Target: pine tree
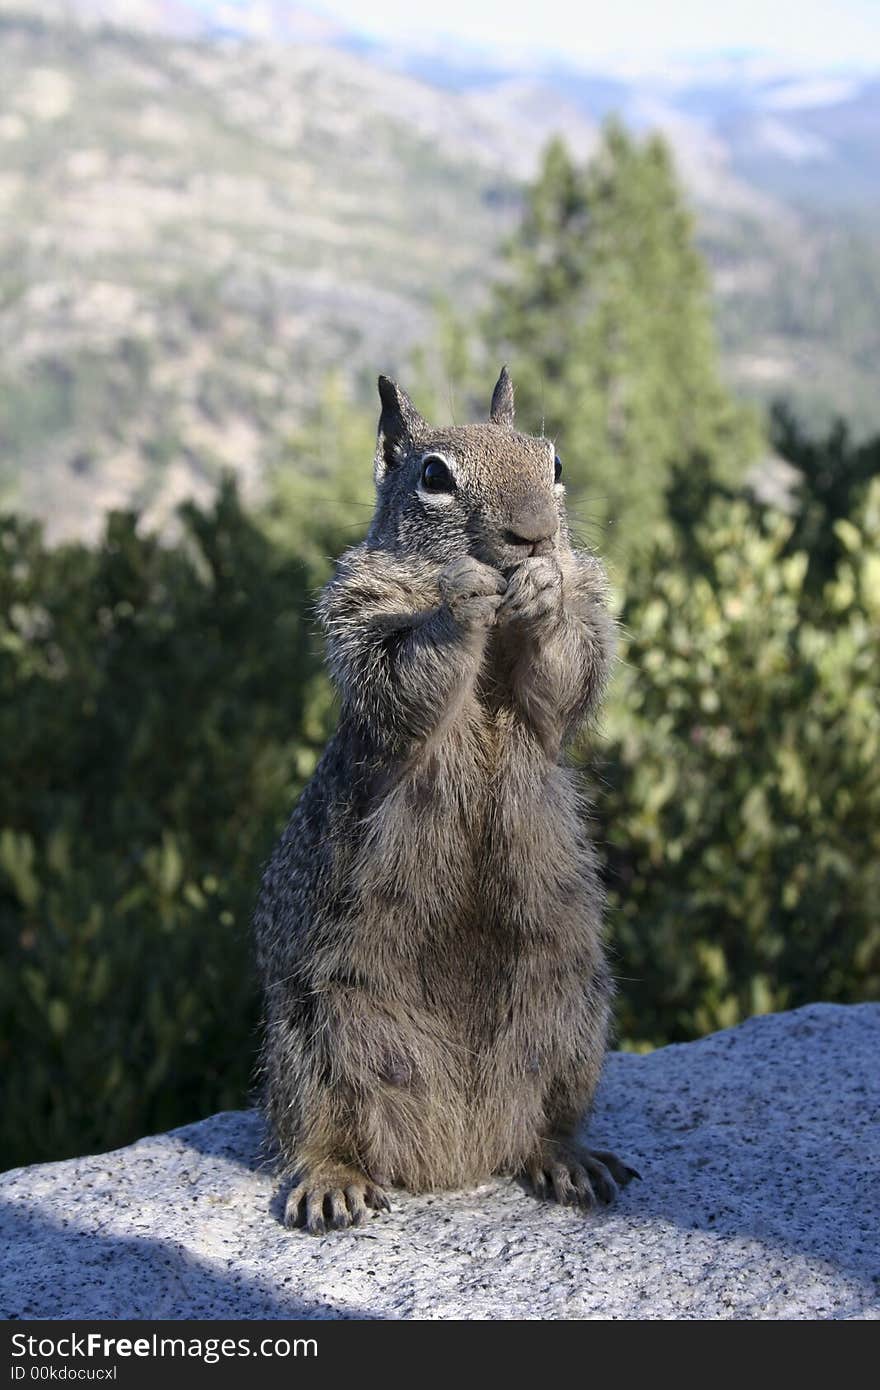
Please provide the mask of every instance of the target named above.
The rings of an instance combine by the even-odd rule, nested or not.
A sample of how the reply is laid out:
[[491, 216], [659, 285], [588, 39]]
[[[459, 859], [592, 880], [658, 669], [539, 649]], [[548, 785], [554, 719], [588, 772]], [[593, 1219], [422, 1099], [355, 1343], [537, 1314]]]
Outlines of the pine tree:
[[[505, 252], [504, 274], [493, 291], [487, 328], [494, 350], [509, 358], [517, 388], [518, 417], [526, 429], [542, 428], [557, 441], [575, 510], [587, 524], [615, 524], [619, 535], [612, 550], [622, 558], [645, 543], [663, 514], [665, 492], [674, 466], [688, 464], [728, 479], [741, 473], [758, 450], [758, 431], [751, 414], [732, 400], [719, 378], [707, 274], [695, 245], [692, 219], [678, 185], [668, 147], [658, 136], [638, 143], [615, 121], [606, 126], [597, 155], [583, 169], [575, 165], [560, 139], [548, 146], [539, 176], [529, 192], [521, 228]], [[607, 549], [608, 539], [593, 531], [592, 538]]]

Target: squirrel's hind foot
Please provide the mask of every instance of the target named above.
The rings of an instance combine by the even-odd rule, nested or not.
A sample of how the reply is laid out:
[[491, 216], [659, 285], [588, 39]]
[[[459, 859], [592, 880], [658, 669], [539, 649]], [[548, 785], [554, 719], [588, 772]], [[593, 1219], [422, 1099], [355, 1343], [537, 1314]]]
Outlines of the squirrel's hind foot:
[[375, 1211], [391, 1211], [391, 1204], [384, 1190], [356, 1169], [342, 1165], [329, 1164], [305, 1173], [287, 1196], [284, 1213], [284, 1224], [289, 1228], [304, 1228], [309, 1234], [320, 1235], [330, 1230], [341, 1230], [364, 1224]]
[[554, 1199], [562, 1205], [575, 1205], [591, 1210], [599, 1204], [610, 1205], [616, 1198], [618, 1189], [641, 1175], [608, 1151], [592, 1151], [569, 1139], [545, 1140], [541, 1147], [525, 1166], [524, 1175], [539, 1198]]

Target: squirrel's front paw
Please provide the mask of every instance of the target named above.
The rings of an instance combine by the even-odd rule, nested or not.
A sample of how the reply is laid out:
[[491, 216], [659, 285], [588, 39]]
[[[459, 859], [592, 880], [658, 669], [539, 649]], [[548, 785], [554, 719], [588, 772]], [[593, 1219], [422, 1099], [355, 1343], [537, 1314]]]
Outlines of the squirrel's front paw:
[[521, 562], [511, 573], [498, 612], [499, 621], [532, 621], [561, 613], [562, 605], [562, 574], [558, 562], [552, 556], [533, 556]]
[[490, 626], [493, 622], [507, 586], [504, 577], [496, 570], [467, 555], [447, 566], [439, 575], [439, 588], [442, 601], [458, 622], [471, 626]]

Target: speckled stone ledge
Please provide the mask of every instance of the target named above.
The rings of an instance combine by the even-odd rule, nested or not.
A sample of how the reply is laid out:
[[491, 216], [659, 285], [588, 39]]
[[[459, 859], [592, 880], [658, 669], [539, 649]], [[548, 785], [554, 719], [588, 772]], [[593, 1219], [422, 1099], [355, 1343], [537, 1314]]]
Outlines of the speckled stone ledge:
[[472, 1191], [424, 1197], [395, 1193], [394, 1211], [358, 1230], [316, 1238], [281, 1228], [271, 1175], [261, 1162], [262, 1124], [254, 1112], [224, 1113], [109, 1154], [15, 1170], [0, 1177], [0, 1315], [6, 1318], [786, 1318], [880, 1318], [880, 1005], [815, 1005], [643, 1056], [611, 1055], [590, 1135], [599, 1147], [613, 1147], [644, 1174], [626, 1190], [616, 1208], [591, 1217], [538, 1202], [514, 1181], [494, 1181]]

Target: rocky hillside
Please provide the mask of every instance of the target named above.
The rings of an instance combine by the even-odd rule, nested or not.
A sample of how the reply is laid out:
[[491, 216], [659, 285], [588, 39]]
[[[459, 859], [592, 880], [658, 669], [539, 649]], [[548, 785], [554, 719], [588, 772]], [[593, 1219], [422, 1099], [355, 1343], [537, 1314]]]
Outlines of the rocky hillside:
[[[594, 146], [598, 113], [564, 85], [520, 73], [456, 86], [433, 84], [300, 21], [297, 31], [258, 40], [202, 31], [186, 4], [66, 5], [47, 0], [0, 0], [0, 498], [46, 516], [53, 534], [93, 534], [105, 508], [133, 501], [161, 520], [184, 494], [209, 492], [220, 469], [232, 465], [251, 488], [285, 444], [324, 373], [336, 366], [364, 393], [377, 368], [394, 369], [431, 333], [437, 295], [475, 312], [493, 270], [495, 247], [515, 221], [519, 192], [549, 134], [560, 129], [582, 156]], [[700, 214], [703, 243], [715, 271], [721, 335], [730, 377], [759, 396], [789, 389], [816, 411], [833, 404], [865, 425], [880, 423], [867, 363], [877, 331], [880, 272], [872, 244], [856, 225], [826, 226], [733, 172], [726, 150], [699, 125], [664, 108], [657, 117], [672, 139]], [[106, 22], [123, 13], [128, 27]]]
[[405, 118], [406, 95], [419, 87], [403, 77], [393, 84], [399, 108], [382, 99], [383, 79], [357, 60], [303, 47], [286, 50], [180, 42], [116, 31], [98, 33], [6, 19], [0, 28], [0, 142], [0, 457], [6, 490], [65, 530], [83, 528], [105, 507], [129, 499], [164, 510], [183, 492], [208, 486], [220, 466], [231, 464], [248, 480], [296, 422], [306, 397], [326, 368], [341, 362], [350, 371], [401, 360], [428, 328], [433, 293], [473, 298], [514, 196], [501, 159], [478, 162], [484, 132], [475, 127], [442, 142], [432, 137], [429, 109], [422, 121]]

